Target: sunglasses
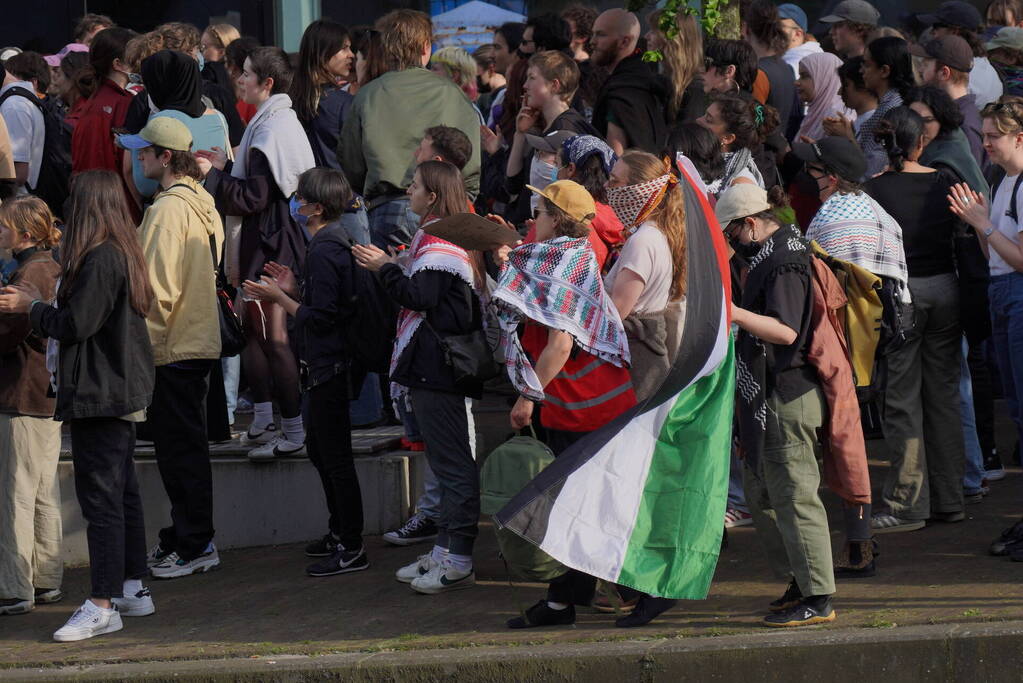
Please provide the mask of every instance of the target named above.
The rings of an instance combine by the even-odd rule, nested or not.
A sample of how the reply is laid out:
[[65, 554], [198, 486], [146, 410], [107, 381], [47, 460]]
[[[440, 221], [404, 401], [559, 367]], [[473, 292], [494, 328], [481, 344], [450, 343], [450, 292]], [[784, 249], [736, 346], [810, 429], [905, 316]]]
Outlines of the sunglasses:
[[984, 107], [982, 114], [986, 116], [992, 114], [1004, 111], [1010, 115], [1022, 129], [1023, 127], [1023, 118], [1016, 110], [1016, 103], [998, 102], [996, 103], [991, 103]]

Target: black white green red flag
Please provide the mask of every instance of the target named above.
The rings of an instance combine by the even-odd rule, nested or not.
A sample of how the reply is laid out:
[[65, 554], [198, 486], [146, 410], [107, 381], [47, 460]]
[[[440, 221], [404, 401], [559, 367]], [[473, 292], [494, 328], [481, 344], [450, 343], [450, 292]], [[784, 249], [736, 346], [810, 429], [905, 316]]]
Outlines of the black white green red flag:
[[735, 382], [734, 354], [730, 332], [730, 281], [725, 242], [707, 199], [684, 175], [680, 186], [685, 195], [687, 219], [687, 294], [684, 326], [674, 364], [656, 392], [645, 402], [569, 447], [495, 516], [498, 523], [530, 541], [568, 567], [657, 596], [680, 599], [705, 599], [719, 556], [727, 493]]

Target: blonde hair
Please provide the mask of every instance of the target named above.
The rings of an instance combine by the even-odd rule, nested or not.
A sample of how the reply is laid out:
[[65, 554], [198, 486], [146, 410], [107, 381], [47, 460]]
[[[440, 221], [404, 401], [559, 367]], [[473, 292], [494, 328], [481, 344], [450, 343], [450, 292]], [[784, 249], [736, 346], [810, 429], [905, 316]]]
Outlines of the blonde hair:
[[432, 41], [432, 22], [429, 15], [416, 10], [401, 9], [392, 11], [377, 20], [375, 26], [381, 35], [387, 68], [393, 70], [401, 70], [421, 65], [424, 46]]
[[206, 27], [204, 34], [208, 35], [218, 43], [212, 46], [223, 50], [232, 42], [240, 38], [240, 31], [234, 26], [227, 23], [220, 23], [218, 24], [212, 24]]
[[446, 46], [433, 53], [431, 57], [431, 63], [440, 65], [448, 78], [461, 88], [472, 100], [477, 93], [476, 79], [477, 71], [477, 61], [463, 48], [452, 46]]
[[[672, 40], [662, 34], [665, 44], [662, 50], [663, 58], [662, 64], [664, 73], [670, 84], [671, 91], [668, 107], [669, 120], [675, 120], [681, 108], [685, 92], [695, 76], [702, 71], [704, 60], [703, 40], [699, 25], [694, 16], [680, 12], [676, 17], [676, 22], [679, 32]], [[648, 24], [660, 33], [659, 23], [664, 10], [656, 10], [648, 16]]]
[[44, 201], [37, 197], [29, 195], [14, 198], [3, 202], [0, 206], [0, 226], [8, 228], [17, 234], [26, 233], [42, 247], [47, 249], [52, 248], [58, 244], [61, 238], [61, 232], [56, 226], [56, 219]]
[[1023, 97], [1006, 95], [999, 98], [998, 102], [990, 103], [984, 107], [980, 113], [982, 118], [989, 118], [993, 120], [996, 128], [1003, 135], [1023, 133]]
[[[664, 235], [669, 245], [673, 265], [672, 284], [669, 295], [671, 301], [678, 301], [686, 295], [687, 264], [686, 239], [686, 216], [684, 195], [680, 185], [670, 183], [663, 198], [647, 219], [654, 222]], [[671, 173], [670, 164], [649, 153], [636, 150], [625, 151], [620, 159], [628, 168], [628, 184], [635, 184], [647, 182]]]
[[128, 41], [125, 50], [125, 63], [134, 72], [140, 72], [142, 61], [156, 53], [164, 49], [164, 36], [156, 31], [152, 31], [135, 37]]

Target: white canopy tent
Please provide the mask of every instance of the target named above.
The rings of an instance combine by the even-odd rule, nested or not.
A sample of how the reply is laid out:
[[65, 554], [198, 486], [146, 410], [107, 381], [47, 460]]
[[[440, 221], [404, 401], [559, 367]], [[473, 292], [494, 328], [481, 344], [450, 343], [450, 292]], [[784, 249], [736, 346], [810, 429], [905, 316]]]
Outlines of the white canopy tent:
[[471, 52], [481, 45], [492, 42], [492, 35], [495, 29], [506, 22], [525, 22], [526, 16], [479, 0], [472, 0], [452, 10], [433, 16], [434, 38], [436, 46], [459, 46]]

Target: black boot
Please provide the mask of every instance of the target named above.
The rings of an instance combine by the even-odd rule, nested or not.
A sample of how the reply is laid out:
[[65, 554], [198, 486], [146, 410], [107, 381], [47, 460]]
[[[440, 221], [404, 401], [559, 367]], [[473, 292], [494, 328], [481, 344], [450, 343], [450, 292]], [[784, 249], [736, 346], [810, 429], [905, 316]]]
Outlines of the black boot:
[[677, 600], [650, 596], [644, 594], [631, 613], [616, 620], [615, 625], [622, 628], [636, 627], [645, 625], [663, 613], [677, 604]]

